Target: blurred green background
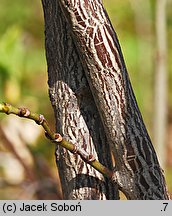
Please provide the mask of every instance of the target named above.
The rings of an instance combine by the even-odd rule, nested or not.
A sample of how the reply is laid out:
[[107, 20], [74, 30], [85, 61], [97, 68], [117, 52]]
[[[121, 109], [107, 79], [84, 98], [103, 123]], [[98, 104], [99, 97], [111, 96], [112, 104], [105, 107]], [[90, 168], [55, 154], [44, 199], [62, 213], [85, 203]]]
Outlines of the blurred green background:
[[[15, 106], [24, 106], [29, 108], [35, 112], [44, 114], [50, 123], [52, 128], [54, 128], [54, 120], [53, 111], [48, 97], [47, 72], [44, 45], [44, 30], [43, 15], [41, 1], [17, 0], [13, 1], [9, 0], [0, 0], [0, 102], [4, 101], [12, 104]], [[0, 199], [62, 199], [61, 195], [58, 174], [56, 168], [54, 154], [54, 147], [44, 137], [44, 133], [35, 123], [14, 117], [8, 116], [1, 114], [0, 117]], [[154, 92], [156, 48], [155, 17], [155, 0], [143, 1], [145, 0], [127, 0], [123, 1], [117, 0], [104, 0], [104, 4], [118, 35], [126, 63], [140, 109], [151, 137], [153, 137]], [[166, 156], [165, 173], [169, 190], [172, 191], [172, 89], [172, 65], [170, 60], [172, 57], [172, 31], [172, 1], [169, 0], [167, 10], [167, 32], [168, 54], [168, 104], [168, 119], [166, 133]]]

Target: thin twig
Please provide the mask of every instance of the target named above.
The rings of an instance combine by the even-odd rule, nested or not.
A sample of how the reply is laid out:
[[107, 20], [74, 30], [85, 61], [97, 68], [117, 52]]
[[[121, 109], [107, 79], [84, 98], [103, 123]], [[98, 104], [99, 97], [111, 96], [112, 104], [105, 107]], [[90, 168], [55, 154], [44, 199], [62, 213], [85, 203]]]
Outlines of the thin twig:
[[41, 125], [44, 129], [46, 136], [52, 143], [55, 143], [63, 147], [73, 153], [76, 154], [80, 155], [83, 160], [105, 176], [111, 179], [112, 179], [113, 173], [112, 171], [111, 171], [94, 158], [94, 156], [90, 154], [83, 149], [79, 148], [77, 145], [73, 144], [65, 139], [58, 133], [53, 132], [50, 128], [47, 121], [44, 117], [43, 115], [34, 113], [32, 112], [27, 108], [18, 108], [14, 107], [9, 104], [5, 103], [0, 103], [0, 113], [6, 113], [7, 115], [12, 114], [17, 115], [17, 116], [33, 120], [39, 125]]

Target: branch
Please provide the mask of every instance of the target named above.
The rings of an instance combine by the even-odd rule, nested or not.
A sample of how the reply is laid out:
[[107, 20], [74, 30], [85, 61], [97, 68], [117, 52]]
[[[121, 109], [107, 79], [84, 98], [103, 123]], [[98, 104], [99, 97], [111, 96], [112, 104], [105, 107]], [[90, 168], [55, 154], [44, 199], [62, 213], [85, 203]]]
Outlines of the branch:
[[9, 140], [4, 132], [4, 129], [3, 131], [1, 124], [0, 126], [0, 137], [1, 141], [8, 150], [13, 154], [23, 167], [25, 171], [25, 173], [27, 177], [28, 178], [33, 181], [35, 181], [36, 180], [34, 172], [31, 166], [27, 163], [26, 162], [20, 155], [17, 150], [14, 146], [12, 142]]
[[112, 179], [113, 172], [111, 171], [94, 158], [95, 157], [84, 150], [78, 147], [77, 145], [73, 144], [65, 139], [58, 133], [53, 132], [50, 128], [47, 121], [42, 114], [39, 114], [31, 112], [28, 108], [18, 108], [14, 107], [9, 104], [5, 103], [0, 103], [0, 113], [6, 113], [7, 115], [12, 114], [17, 115], [17, 116], [29, 119], [34, 120], [37, 124], [42, 126], [45, 132], [46, 137], [53, 143], [55, 143], [63, 147], [68, 150], [74, 154], [76, 154], [80, 155], [83, 160], [87, 163], [89, 164], [98, 171], [105, 176], [111, 179]]

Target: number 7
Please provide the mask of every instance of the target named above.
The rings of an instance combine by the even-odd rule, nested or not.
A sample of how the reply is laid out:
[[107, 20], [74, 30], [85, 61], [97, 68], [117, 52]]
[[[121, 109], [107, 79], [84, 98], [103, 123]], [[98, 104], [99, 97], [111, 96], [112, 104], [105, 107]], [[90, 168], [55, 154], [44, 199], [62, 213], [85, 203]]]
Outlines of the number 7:
[[164, 210], [165, 212], [168, 205], [168, 203], [162, 203], [166, 206], [164, 206]]

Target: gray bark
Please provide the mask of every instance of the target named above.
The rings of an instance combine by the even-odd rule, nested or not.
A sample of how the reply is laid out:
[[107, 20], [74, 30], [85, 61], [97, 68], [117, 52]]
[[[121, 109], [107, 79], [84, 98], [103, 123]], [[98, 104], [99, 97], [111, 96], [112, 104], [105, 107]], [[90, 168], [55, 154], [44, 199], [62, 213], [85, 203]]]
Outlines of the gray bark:
[[[110, 169], [112, 169], [112, 163], [110, 150], [100, 117], [91, 92], [76, 48], [69, 30], [69, 24], [67, 23], [59, 6], [59, 1], [51, 0], [42, 0], [45, 23], [45, 39], [46, 55], [48, 67], [48, 77], [49, 93], [52, 105], [54, 109], [56, 124], [56, 130], [62, 134], [66, 139], [77, 145], [96, 157], [99, 161]], [[87, 164], [77, 155], [75, 155], [64, 149], [57, 146], [56, 149], [56, 159], [62, 186], [62, 190], [64, 195], [64, 199], [118, 199], [118, 193], [117, 186], [105, 178], [88, 164]]]
[[109, 144], [111, 144], [114, 152], [115, 162], [114, 180], [129, 199], [168, 199], [168, 194], [166, 190], [166, 185], [163, 173], [158, 162], [157, 156], [146, 129], [134, 95], [122, 54], [118, 39], [104, 8], [101, 0], [59, 0], [62, 9], [65, 15], [67, 22], [70, 23], [70, 30], [76, 44], [77, 48], [80, 53], [80, 57], [86, 73], [88, 81], [102, 120]]

